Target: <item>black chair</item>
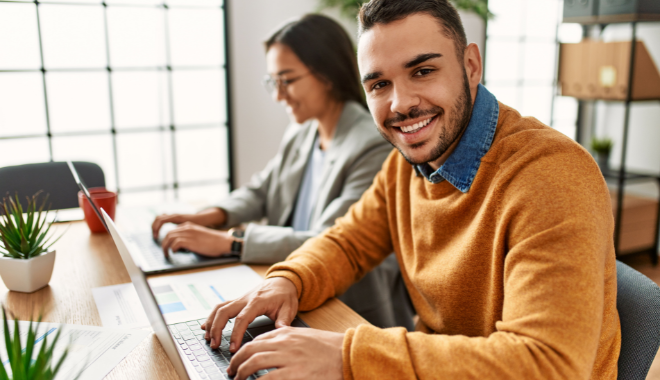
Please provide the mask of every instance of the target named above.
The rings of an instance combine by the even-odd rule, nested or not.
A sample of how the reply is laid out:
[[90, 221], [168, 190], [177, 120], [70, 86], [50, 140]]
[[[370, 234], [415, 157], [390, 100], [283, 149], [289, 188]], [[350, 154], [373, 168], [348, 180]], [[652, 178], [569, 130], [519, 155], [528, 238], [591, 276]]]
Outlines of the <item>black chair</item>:
[[[49, 194], [49, 201], [52, 210], [78, 207], [78, 201], [77, 194], [79, 189], [66, 162], [49, 162], [5, 167], [0, 168], [0, 199], [8, 195], [18, 194], [22, 207], [26, 207], [26, 197], [30, 197], [40, 191], [44, 194]], [[85, 185], [90, 188], [95, 187], [105, 187], [105, 180], [102, 168], [96, 164], [88, 162], [74, 162], [75, 167]]]
[[622, 262], [617, 261], [617, 307], [620, 320], [622, 337], [620, 354], [618, 362], [618, 380], [645, 380], [651, 365], [660, 347], [660, 288], [650, 279]]

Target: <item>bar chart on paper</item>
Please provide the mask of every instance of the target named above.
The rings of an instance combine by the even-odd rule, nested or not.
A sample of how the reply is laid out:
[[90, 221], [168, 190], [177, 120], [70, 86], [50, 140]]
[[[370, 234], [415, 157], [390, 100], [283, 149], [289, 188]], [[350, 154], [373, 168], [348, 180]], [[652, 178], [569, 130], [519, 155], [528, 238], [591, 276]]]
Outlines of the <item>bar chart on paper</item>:
[[264, 280], [247, 266], [237, 266], [230, 268], [184, 275], [151, 278], [149, 282], [162, 314], [168, 324], [177, 323], [206, 317], [218, 303], [237, 298], [261, 283]]

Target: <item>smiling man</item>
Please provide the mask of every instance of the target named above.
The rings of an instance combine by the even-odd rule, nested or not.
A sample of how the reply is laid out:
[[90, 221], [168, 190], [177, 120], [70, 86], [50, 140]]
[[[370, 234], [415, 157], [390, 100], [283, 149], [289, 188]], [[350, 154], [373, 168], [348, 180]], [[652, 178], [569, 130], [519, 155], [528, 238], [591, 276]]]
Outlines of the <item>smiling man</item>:
[[[369, 107], [382, 136], [396, 147], [363, 197], [331, 228], [292, 253], [286, 261], [273, 266], [261, 287], [237, 300], [217, 306], [204, 325], [212, 347], [218, 346], [227, 320], [237, 315], [230, 350], [235, 353], [228, 371], [241, 380], [260, 369], [277, 367], [263, 379], [327, 378], [332, 379], [616, 379], [621, 337], [616, 302], [616, 270], [612, 238], [613, 224], [608, 189], [591, 155], [576, 143], [533, 118], [525, 117], [498, 101], [481, 83], [482, 60], [476, 44], [468, 45], [457, 11], [445, 0], [372, 0], [361, 8], [358, 60]], [[419, 318], [417, 333], [400, 328], [380, 329], [364, 324], [343, 334], [287, 327], [298, 311], [309, 310], [338, 295], [382, 261], [394, 249]], [[280, 328], [238, 349], [247, 324], [261, 313], [270, 316]]]

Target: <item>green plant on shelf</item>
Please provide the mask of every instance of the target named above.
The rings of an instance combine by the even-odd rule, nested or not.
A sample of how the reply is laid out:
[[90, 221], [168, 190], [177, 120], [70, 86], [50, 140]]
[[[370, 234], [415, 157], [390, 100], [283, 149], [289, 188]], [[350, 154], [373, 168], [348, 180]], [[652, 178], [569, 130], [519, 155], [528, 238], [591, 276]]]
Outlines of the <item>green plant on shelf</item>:
[[[350, 19], [354, 20], [356, 19], [362, 4], [368, 2], [363, 0], [320, 0], [320, 9], [332, 8], [337, 7], [344, 16]], [[494, 15], [488, 10], [487, 0], [451, 0], [457, 9], [468, 11], [472, 11], [485, 21], [494, 17]]]
[[48, 195], [46, 195], [40, 205], [38, 205], [38, 200], [39, 192], [28, 199], [27, 209], [24, 211], [20, 203], [17, 194], [13, 199], [11, 196], [5, 197], [0, 205], [4, 215], [0, 215], [0, 253], [2, 256], [16, 259], [28, 259], [36, 257], [48, 251], [50, 248], [62, 235], [53, 241], [53, 235], [47, 236], [50, 230], [51, 224], [47, 222], [48, 209], [46, 205], [48, 201]]
[[608, 155], [611, 151], [613, 144], [612, 140], [609, 138], [605, 138], [599, 139], [594, 137], [591, 141], [591, 148], [596, 154], [603, 155]]
[[[68, 355], [68, 349], [65, 349], [59, 358], [55, 363], [55, 348], [60, 338], [61, 330], [60, 328], [52, 340], [53, 341], [49, 341], [47, 333], [38, 343], [37, 333], [41, 321], [41, 317], [36, 323], [30, 322], [28, 328], [25, 341], [25, 345], [23, 347], [18, 318], [14, 318], [13, 333], [10, 331], [7, 317], [7, 313], [3, 305], [2, 310], [6, 357], [0, 357], [1, 364], [0, 367], [0, 380], [50, 380], [54, 379]], [[5, 362], [9, 363], [10, 370], [5, 368]], [[35, 349], [39, 342], [41, 347], [37, 350]], [[80, 377], [79, 373], [76, 379]]]

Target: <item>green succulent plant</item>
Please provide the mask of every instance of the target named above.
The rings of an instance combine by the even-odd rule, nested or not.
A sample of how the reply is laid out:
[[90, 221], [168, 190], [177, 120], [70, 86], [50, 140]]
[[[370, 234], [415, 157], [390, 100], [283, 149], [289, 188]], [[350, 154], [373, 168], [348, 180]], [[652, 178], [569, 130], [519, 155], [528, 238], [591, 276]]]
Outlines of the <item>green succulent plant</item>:
[[[41, 317], [36, 323], [30, 322], [27, 333], [27, 338], [25, 342], [25, 346], [22, 345], [18, 319], [14, 318], [13, 334], [9, 329], [9, 325], [6, 311], [3, 305], [2, 309], [4, 333], [4, 337], [7, 357], [0, 357], [0, 380], [50, 380], [54, 379], [60, 369], [68, 354], [68, 349], [66, 349], [55, 363], [54, 350], [60, 338], [61, 328], [50, 342], [47, 335], [43, 337], [39, 351], [35, 350], [37, 339], [37, 332], [41, 321]], [[4, 364], [7, 360], [12, 371], [7, 371]], [[80, 373], [76, 378], [80, 378]]]
[[[367, 0], [320, 0], [320, 9], [322, 9], [338, 7], [343, 15], [348, 18], [354, 20], [356, 19], [362, 4], [368, 2]], [[487, 0], [451, 0], [455, 7], [462, 10], [471, 11], [475, 13], [485, 21], [494, 17], [494, 15], [489, 11], [488, 7]]]
[[0, 255], [16, 259], [30, 259], [48, 251], [48, 250], [62, 235], [52, 242], [53, 235], [47, 236], [50, 230], [51, 224], [47, 222], [48, 208], [44, 212], [48, 199], [48, 195], [46, 195], [38, 207], [38, 193], [28, 198], [27, 208], [24, 212], [17, 195], [13, 198], [10, 195], [4, 198], [0, 207], [4, 214], [0, 216]]
[[599, 138], [592, 138], [591, 143], [591, 147], [594, 152], [600, 154], [609, 154], [613, 146], [613, 141], [609, 138], [597, 139]]

